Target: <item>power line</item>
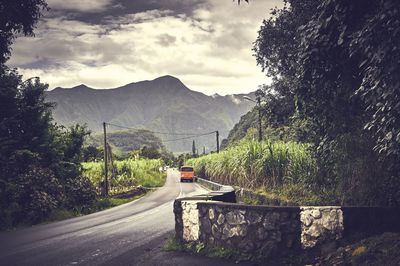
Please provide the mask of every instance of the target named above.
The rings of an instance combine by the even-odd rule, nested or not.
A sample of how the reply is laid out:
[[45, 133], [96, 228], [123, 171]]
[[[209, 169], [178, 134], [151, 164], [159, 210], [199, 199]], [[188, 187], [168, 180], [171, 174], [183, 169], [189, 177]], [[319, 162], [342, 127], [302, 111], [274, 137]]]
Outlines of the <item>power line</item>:
[[[184, 136], [188, 136], [188, 138], [212, 134], [216, 132], [214, 131], [200, 134], [192, 133], [179, 133], [161, 132], [144, 129], [142, 129], [130, 127], [119, 125], [114, 124], [110, 123], [105, 123], [108, 125], [110, 125], [116, 127], [133, 130], [139, 131], [140, 130], [144, 130], [153, 133], [158, 134], [169, 135]], [[169, 141], [173, 141], [171, 140], [166, 140]], [[185, 139], [187, 138], [182, 138]]]
[[182, 138], [167, 140], [163, 140], [163, 142], [170, 142], [182, 140], [191, 139], [195, 137], [199, 137], [208, 135], [215, 134], [215, 131], [207, 133], [196, 135], [194, 135]]

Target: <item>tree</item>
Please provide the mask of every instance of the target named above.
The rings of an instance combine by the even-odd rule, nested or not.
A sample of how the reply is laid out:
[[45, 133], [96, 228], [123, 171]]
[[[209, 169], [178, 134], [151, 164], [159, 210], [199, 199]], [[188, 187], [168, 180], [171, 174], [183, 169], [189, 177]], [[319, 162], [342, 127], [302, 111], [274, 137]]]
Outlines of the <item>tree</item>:
[[290, 117], [294, 116], [296, 108], [296, 89], [299, 83], [298, 79], [301, 66], [298, 62], [300, 41], [300, 33], [297, 29], [307, 23], [315, 13], [317, 6], [320, 1], [315, 0], [297, 1], [285, 1], [282, 9], [276, 8], [272, 10], [271, 16], [268, 20], [264, 20], [262, 24], [253, 48], [256, 57], [257, 63], [267, 75], [272, 78], [273, 82], [271, 86], [264, 86], [263, 90], [264, 92], [263, 96], [266, 103], [263, 107], [263, 115], [268, 119], [268, 126], [276, 128], [278, 127], [287, 126], [292, 122]]
[[271, 110], [266, 110], [271, 122], [276, 115], [276, 125], [303, 121], [314, 137], [307, 139], [315, 144], [315, 151], [320, 171], [316, 184], [324, 193], [335, 191], [338, 203], [363, 204], [399, 204], [400, 194], [400, 160], [399, 93], [399, 46], [399, 2], [393, 0], [383, 1], [347, 1], [343, 0], [305, 1], [287, 0], [284, 8], [272, 10], [272, 19], [264, 21], [254, 47], [258, 64], [273, 77], [273, 83], [266, 93]]
[[196, 147], [195, 140], [193, 140], [192, 145], [192, 155], [195, 156], [196, 156]]
[[145, 145], [141, 148], [140, 152], [140, 156], [143, 157], [150, 159], [157, 159], [161, 157], [161, 155], [160, 150], [153, 146], [149, 146]]
[[48, 85], [40, 82], [39, 78], [29, 79], [23, 82], [16, 69], [10, 69], [4, 65], [10, 55], [10, 47], [17, 34], [33, 35], [33, 28], [47, 6], [43, 0], [24, 0], [6, 1], [0, 0], [0, 149], [0, 228], [14, 226], [23, 223], [36, 223], [42, 221], [56, 208], [64, 208], [71, 209], [77, 205], [84, 206], [92, 203], [95, 198], [95, 191], [93, 185], [85, 178], [81, 174], [82, 147], [85, 136], [89, 133], [85, 127], [75, 126], [68, 129], [53, 123], [51, 110], [54, 105], [45, 101], [45, 95]]
[[45, 10], [48, 10], [48, 6], [44, 0], [0, 0], [0, 64], [4, 64], [9, 58], [11, 51], [10, 47], [17, 35], [22, 33], [26, 36], [33, 36], [33, 30], [39, 19]]
[[380, 190], [380, 194], [371, 197], [377, 197], [389, 204], [400, 204], [400, 163], [400, 127], [398, 121], [400, 117], [400, 106], [398, 102], [400, 98], [399, 79], [398, 75], [400, 55], [398, 50], [400, 37], [397, 29], [400, 24], [400, 5], [398, 1], [391, 0], [371, 1], [366, 4], [362, 1], [345, 1], [323, 1], [319, 7], [317, 12], [320, 16], [314, 16], [306, 26], [300, 29], [302, 33], [301, 51], [299, 59], [303, 67], [298, 94], [303, 112], [314, 120], [320, 132], [323, 151], [332, 150], [343, 142], [343, 137], [347, 135], [354, 138], [353, 143], [362, 141], [356, 157], [363, 158], [367, 153], [369, 158], [365, 158], [366, 168], [375, 173], [375, 177], [368, 180], [369, 187], [373, 181]]

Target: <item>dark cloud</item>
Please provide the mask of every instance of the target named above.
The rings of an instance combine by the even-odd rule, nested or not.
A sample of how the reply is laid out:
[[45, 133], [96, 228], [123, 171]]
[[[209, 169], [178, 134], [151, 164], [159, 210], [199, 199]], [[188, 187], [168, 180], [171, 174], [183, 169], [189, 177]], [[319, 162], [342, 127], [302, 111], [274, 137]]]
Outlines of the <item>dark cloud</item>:
[[[184, 14], [188, 16], [191, 16], [194, 10], [206, 4], [207, 0], [128, 0], [103, 0], [99, 1], [93, 0], [80, 0], [81, 3], [88, 3], [78, 5], [74, 2], [79, 0], [73, 0], [71, 4], [66, 4], [64, 3], [72, 0], [50, 0], [49, 3], [50, 8], [52, 9], [48, 15], [50, 17], [62, 15], [72, 19], [95, 24], [100, 24], [107, 23], [110, 17], [116, 18], [131, 14], [141, 13], [153, 10], [163, 11], [168, 10], [173, 11], [175, 15]], [[94, 7], [91, 10], [90, 5]]]
[[147, 79], [151, 79], [168, 74], [179, 77], [190, 88], [210, 94], [217, 92], [224, 94], [233, 89], [241, 89], [253, 90], [265, 81], [265, 76], [257, 66], [251, 50], [252, 44], [256, 37], [258, 28], [269, 9], [282, 0], [267, 0], [253, 1], [248, 5], [240, 5], [228, 0], [47, 0], [52, 10], [41, 22], [35, 32], [36, 38], [18, 38], [13, 46], [13, 55], [8, 63], [12, 66], [20, 68], [20, 72], [26, 77], [39, 76], [53, 87], [67, 87], [83, 83], [96, 88], [107, 88], [120, 86], [132, 82]]

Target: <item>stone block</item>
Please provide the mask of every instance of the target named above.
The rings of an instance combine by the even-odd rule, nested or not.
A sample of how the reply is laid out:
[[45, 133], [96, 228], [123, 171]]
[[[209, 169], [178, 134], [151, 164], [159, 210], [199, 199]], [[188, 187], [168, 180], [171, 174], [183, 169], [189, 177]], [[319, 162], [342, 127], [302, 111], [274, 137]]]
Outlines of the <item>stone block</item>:
[[268, 235], [268, 231], [266, 231], [263, 227], [259, 227], [256, 231], [258, 241], [259, 240], [263, 240], [267, 239]]
[[245, 218], [242, 212], [237, 210], [233, 210], [233, 211], [228, 212], [225, 216], [226, 221], [231, 225], [237, 225], [246, 223], [246, 222]]
[[218, 225], [220, 225], [224, 223], [225, 222], [225, 218], [223, 214], [219, 214], [217, 221]]
[[279, 214], [276, 212], [270, 212], [272, 213], [267, 213], [264, 218], [263, 223], [263, 227], [267, 230], [273, 230], [277, 228], [278, 226], [277, 224], [279, 220]]
[[217, 238], [220, 238], [221, 234], [221, 229], [215, 224], [213, 224], [211, 228], [212, 234], [214, 236]]
[[263, 215], [255, 211], [249, 211], [246, 216], [247, 220], [247, 223], [250, 224], [256, 224], [261, 222], [263, 217]]
[[214, 219], [215, 215], [215, 210], [212, 208], [210, 208], [208, 212], [209, 219], [212, 220]]

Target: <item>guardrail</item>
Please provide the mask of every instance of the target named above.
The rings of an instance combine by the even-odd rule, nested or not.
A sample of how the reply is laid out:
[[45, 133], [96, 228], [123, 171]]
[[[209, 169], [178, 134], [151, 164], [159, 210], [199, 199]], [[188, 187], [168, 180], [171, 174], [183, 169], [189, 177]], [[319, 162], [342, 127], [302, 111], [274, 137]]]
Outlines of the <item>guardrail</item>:
[[196, 177], [197, 182], [201, 185], [205, 187], [210, 190], [215, 191], [223, 191], [228, 192], [236, 190], [231, 186], [223, 185], [213, 182], [209, 180], [198, 177]]

